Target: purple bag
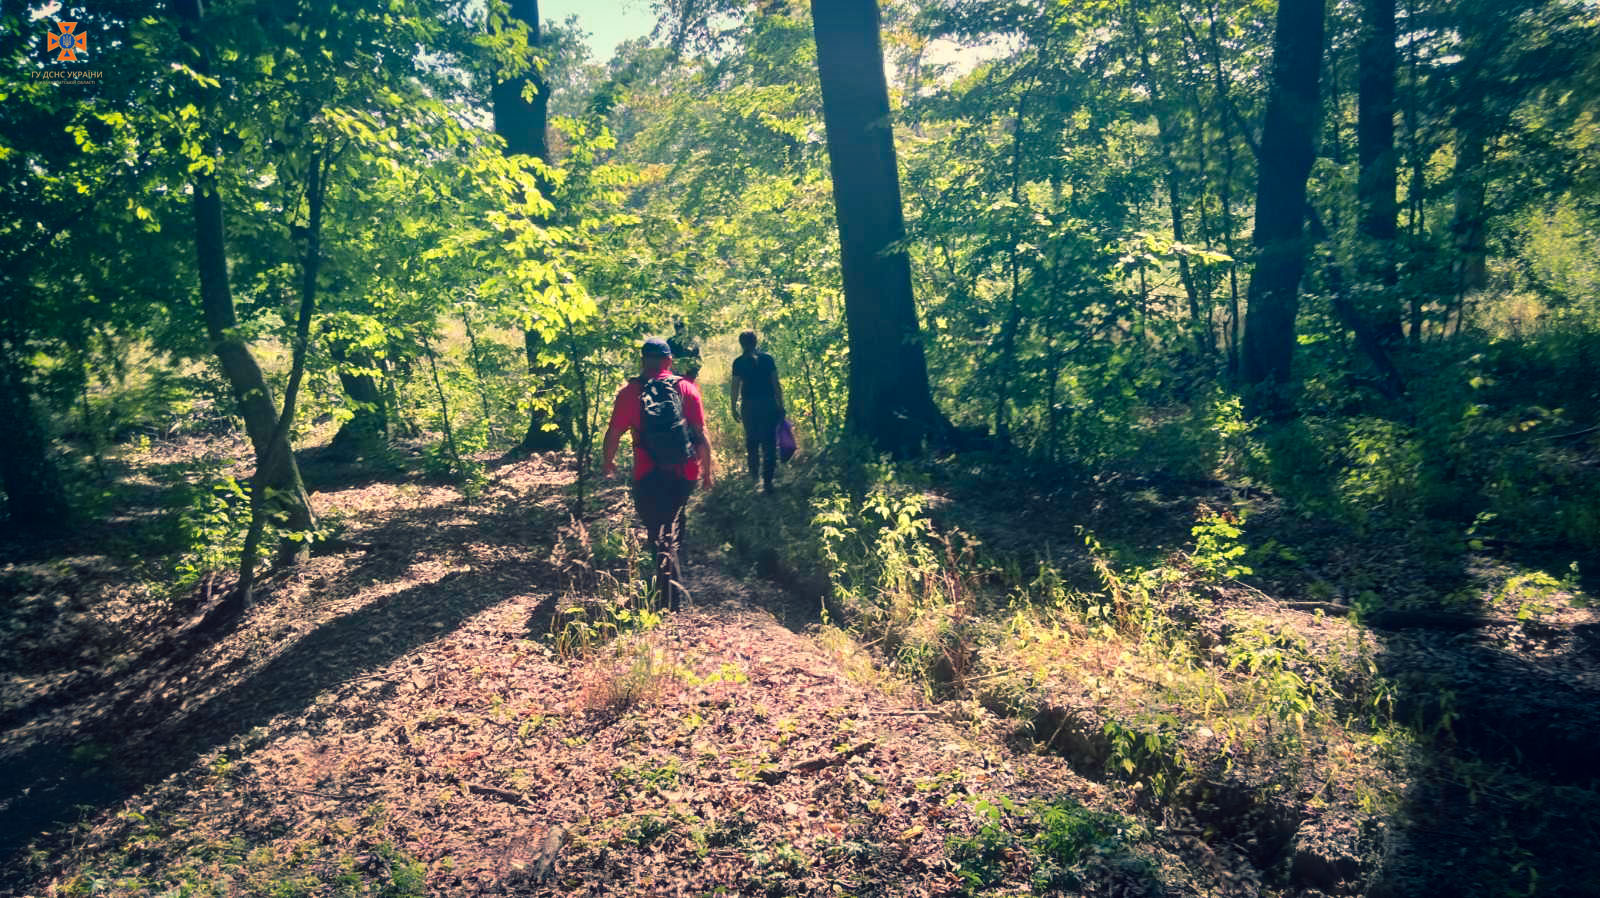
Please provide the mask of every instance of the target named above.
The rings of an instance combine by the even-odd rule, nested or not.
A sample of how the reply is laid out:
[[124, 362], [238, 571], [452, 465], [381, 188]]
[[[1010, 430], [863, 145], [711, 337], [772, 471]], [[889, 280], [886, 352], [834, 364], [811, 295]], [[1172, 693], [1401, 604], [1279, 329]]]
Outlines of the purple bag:
[[787, 462], [796, 454], [798, 446], [792, 424], [786, 417], [778, 424], [776, 434], [779, 457], [782, 461]]

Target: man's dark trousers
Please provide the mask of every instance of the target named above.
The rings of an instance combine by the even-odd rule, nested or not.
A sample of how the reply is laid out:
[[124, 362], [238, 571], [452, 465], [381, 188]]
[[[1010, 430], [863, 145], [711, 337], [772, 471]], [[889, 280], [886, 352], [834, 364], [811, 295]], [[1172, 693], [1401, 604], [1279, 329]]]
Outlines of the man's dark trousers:
[[743, 423], [745, 431], [749, 476], [754, 480], [759, 472], [764, 486], [771, 487], [774, 480], [777, 455], [777, 431], [779, 416], [776, 409], [746, 406], [743, 416]]
[[672, 472], [656, 468], [634, 483], [633, 494], [635, 506], [645, 526], [654, 559], [656, 598], [673, 611], [679, 611], [688, 593], [682, 585], [679, 561], [685, 508], [695, 485], [693, 481], [685, 479]]

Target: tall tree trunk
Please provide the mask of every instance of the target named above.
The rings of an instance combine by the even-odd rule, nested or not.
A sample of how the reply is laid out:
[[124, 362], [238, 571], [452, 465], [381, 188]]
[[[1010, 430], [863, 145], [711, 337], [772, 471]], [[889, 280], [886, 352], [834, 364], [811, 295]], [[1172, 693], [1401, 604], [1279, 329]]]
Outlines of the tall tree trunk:
[[1023, 201], [1021, 165], [1023, 127], [1027, 95], [1025, 91], [1018, 101], [1012, 141], [1010, 198], [1012, 203], [1012, 223], [1007, 262], [1010, 280], [1009, 307], [999, 340], [999, 367], [994, 414], [996, 444], [1001, 452], [1009, 451], [1011, 444], [1009, 409], [1011, 399], [1010, 392], [1015, 370], [1015, 345], [1022, 318], [1019, 294], [1020, 288], [1020, 272], [1018, 246], [1023, 237], [1019, 232]]
[[1454, 206], [1450, 225], [1454, 252], [1454, 272], [1456, 276], [1456, 328], [1459, 332], [1466, 295], [1487, 286], [1485, 161], [1487, 144], [1500, 123], [1487, 106], [1488, 94], [1499, 88], [1485, 72], [1494, 53], [1491, 46], [1498, 38], [1483, 31], [1484, 14], [1494, 7], [1484, 3], [1484, 9], [1460, 9], [1458, 24], [1461, 34], [1460, 56], [1454, 88], [1454, 109], [1451, 119], [1455, 144], [1455, 160], [1452, 174]]
[[850, 353], [847, 428], [882, 449], [900, 455], [918, 454], [926, 441], [942, 442], [950, 436], [950, 426], [933, 402], [910, 277], [909, 258], [903, 249], [891, 248], [906, 238], [879, 29], [877, 0], [811, 0], [827, 139], [839, 234]]
[[[1419, 121], [1421, 96], [1418, 73], [1415, 0], [1407, 6], [1407, 25], [1411, 34], [1406, 46], [1408, 100], [1404, 109], [1410, 170], [1410, 176], [1407, 190], [1408, 220], [1408, 234], [1413, 245], [1419, 244], [1426, 228], [1424, 203], [1427, 187], [1427, 153], [1424, 148]], [[1413, 286], [1409, 291], [1410, 295], [1407, 340], [1412, 348], [1421, 348], [1424, 322], [1424, 294]]]
[[[526, 155], [549, 162], [547, 135], [549, 89], [535, 66], [523, 75], [494, 85], [491, 94], [495, 131], [506, 140], [506, 154], [511, 155]], [[510, 454], [515, 457], [525, 456], [533, 452], [561, 449], [567, 442], [560, 419], [564, 417], [559, 411], [555, 416], [536, 406], [530, 412], [529, 425], [522, 439]], [[561, 379], [560, 372], [539, 361], [545, 346], [542, 339], [533, 329], [524, 332], [524, 347], [529, 372], [539, 384], [557, 385]], [[538, 0], [510, 0], [510, 15], [527, 26], [529, 46], [538, 46], [542, 39]], [[524, 98], [524, 89], [531, 84], [533, 92], [531, 101]], [[553, 429], [546, 425], [557, 424]]]
[[[536, 66], [523, 75], [494, 85], [490, 91], [495, 132], [505, 140], [507, 155], [528, 155], [547, 162], [549, 157], [547, 138], [548, 110], [548, 88]], [[510, 15], [527, 26], [529, 46], [538, 46], [542, 39], [538, 0], [510, 0]], [[531, 84], [535, 93], [531, 101], [524, 99], [523, 92]]]
[[1456, 258], [1454, 265], [1456, 275], [1457, 305], [1461, 304], [1466, 294], [1483, 288], [1487, 283], [1485, 232], [1485, 205], [1486, 195], [1484, 175], [1486, 131], [1478, 111], [1468, 108], [1459, 110], [1455, 118], [1454, 206], [1451, 227]]
[[[1228, 83], [1221, 63], [1222, 45], [1219, 29], [1220, 14], [1214, 5], [1209, 9], [1207, 57], [1212, 69], [1217, 124], [1221, 137], [1224, 169], [1219, 194], [1225, 250], [1234, 261], [1229, 264], [1228, 328], [1226, 332], [1227, 354], [1227, 374], [1230, 382], [1238, 383], [1241, 375], [1240, 348], [1241, 309], [1238, 276], [1239, 262], [1235, 243], [1236, 235], [1232, 195], [1234, 175], [1236, 170], [1236, 150], [1231, 125], [1237, 124], [1246, 143], [1252, 143], [1250, 132], [1244, 126], [1231, 99]], [[1182, 18], [1184, 25], [1196, 47], [1200, 47], [1200, 40], [1187, 18]]]
[[[49, 440], [36, 414], [22, 358], [22, 340], [14, 334], [2, 334], [0, 338], [0, 422], [0, 477], [5, 489], [7, 514], [13, 528], [26, 532], [57, 532], [68, 524], [69, 506], [59, 473], [50, 454]], [[10, 330], [10, 321], [4, 324]]]
[[[1156, 81], [1138, 10], [1130, 6], [1127, 17], [1137, 51], [1142, 75], [1157, 125], [1157, 144], [1162, 162], [1174, 242], [1181, 244], [1187, 240], [1181, 192], [1181, 176], [1173, 148], [1178, 139], [1175, 135], [1176, 124]], [[1203, 324], [1199, 290], [1187, 255], [1181, 250], [1178, 254], [1179, 277], [1186, 294], [1191, 317], [1191, 327], [1200, 357], [1204, 358], [1215, 351], [1210, 339], [1209, 317]]]
[[1323, 46], [1324, 0], [1281, 0], [1277, 14], [1272, 81], [1263, 125], [1253, 242], [1257, 252], [1256, 268], [1247, 292], [1247, 316], [1242, 363], [1247, 414], [1253, 417], [1276, 417], [1288, 412], [1283, 389], [1290, 381], [1299, 285], [1305, 267], [1307, 248], [1305, 236], [1306, 183], [1312, 163], [1320, 102], [1318, 86]]
[[1361, 309], [1373, 322], [1379, 339], [1394, 347], [1404, 340], [1395, 253], [1397, 226], [1397, 160], [1394, 135], [1396, 52], [1395, 0], [1363, 0], [1363, 19], [1358, 57], [1358, 110], [1357, 133], [1359, 170], [1358, 191], [1360, 210], [1358, 230], [1363, 239], [1360, 273], [1374, 300]]
[[[315, 306], [318, 271], [320, 267], [320, 234], [326, 189], [323, 151], [313, 152], [308, 162], [307, 197], [309, 214], [306, 251], [302, 262], [302, 293], [297, 319], [290, 375], [285, 391], [283, 409], [275, 428], [274, 437], [267, 454], [259, 463], [251, 494], [251, 522], [241, 554], [239, 584], [230, 600], [239, 610], [249, 607], [252, 601], [256, 558], [270, 506], [268, 489], [262, 471], [273, 464], [280, 445], [287, 446], [287, 436], [293, 424], [297, 400], [309, 349], [311, 322]], [[309, 552], [309, 538], [292, 541], [286, 540], [280, 546], [300, 545]]]
[[[285, 428], [279, 427], [279, 418], [260, 367], [238, 333], [238, 323], [228, 278], [223, 206], [214, 170], [203, 166], [192, 173], [192, 204], [201, 304], [207, 334], [243, 418], [257, 458], [257, 477], [271, 489], [286, 516], [289, 531], [306, 532], [315, 529], [315, 519]], [[199, 35], [203, 22], [202, 0], [176, 0], [174, 9], [183, 21], [182, 36], [197, 54], [196, 69], [203, 73], [209, 70], [209, 56]], [[309, 542], [284, 540], [279, 553], [280, 563], [296, 563], [309, 557]], [[220, 158], [214, 132], [204, 134], [208, 159]], [[208, 113], [212, 104], [208, 93], [203, 107]]]
[[373, 373], [377, 368], [375, 359], [364, 352], [352, 353], [342, 340], [330, 340], [329, 345], [330, 354], [338, 366], [338, 376], [343, 390], [355, 405], [352, 418], [344, 422], [330, 443], [330, 449], [337, 454], [353, 458], [361, 457], [387, 446], [389, 435], [388, 410], [385, 395]]
[[[1202, 108], [1197, 95], [1193, 97], [1196, 125], [1195, 134], [1196, 161], [1201, 177], [1201, 189], [1196, 206], [1200, 243], [1208, 249], [1214, 245], [1215, 232], [1208, 214], [1208, 199], [1204, 186], [1209, 164], [1205, 144]], [[1217, 278], [1209, 272], [1195, 275], [1198, 291], [1206, 300], [1202, 315], [1197, 322], [1197, 338], [1200, 342], [1202, 357], [1214, 357], [1217, 351], [1217, 336], [1215, 329], [1213, 296], [1217, 285]]]

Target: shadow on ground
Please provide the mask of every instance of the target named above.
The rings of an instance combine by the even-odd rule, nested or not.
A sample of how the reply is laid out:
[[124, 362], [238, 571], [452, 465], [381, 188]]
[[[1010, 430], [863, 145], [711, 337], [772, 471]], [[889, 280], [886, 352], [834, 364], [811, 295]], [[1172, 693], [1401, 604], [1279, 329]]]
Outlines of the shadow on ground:
[[[473, 503], [462, 499], [402, 513], [359, 535], [376, 547], [329, 585], [330, 591], [352, 594], [368, 585], [403, 579], [415, 564], [428, 561], [427, 548], [485, 539], [535, 550], [520, 560], [498, 560], [403, 588], [323, 624], [235, 683], [228, 669], [200, 671], [198, 657], [169, 656], [130, 677], [114, 703], [38, 741], [0, 753], [6, 776], [0, 791], [0, 886], [24, 875], [17, 853], [44, 833], [109, 808], [279, 715], [305, 712], [324, 691], [383, 666], [454, 630], [470, 617], [516, 596], [553, 591], [559, 584], [559, 573], [544, 559], [557, 531], [555, 514], [528, 496], [501, 489], [500, 495]], [[181, 695], [205, 695], [210, 685], [217, 690], [194, 707], [182, 707]], [[45, 702], [12, 722], [18, 726], [50, 709]]]

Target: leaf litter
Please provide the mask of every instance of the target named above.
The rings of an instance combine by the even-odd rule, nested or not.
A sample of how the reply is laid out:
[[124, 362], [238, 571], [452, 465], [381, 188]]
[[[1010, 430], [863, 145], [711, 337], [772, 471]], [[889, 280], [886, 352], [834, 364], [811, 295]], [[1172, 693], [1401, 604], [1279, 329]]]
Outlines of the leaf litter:
[[[451, 895], [962, 894], [970, 888], [948, 849], [981, 833], [979, 803], [992, 796], [1071, 802], [1119, 814], [1135, 814], [1132, 794], [1078, 777], [1060, 757], [1008, 749], [1003, 725], [979, 709], [932, 708], [906, 689], [889, 694], [845, 670], [819, 643], [780, 624], [763, 606], [779, 600], [705, 562], [689, 571], [696, 604], [660, 625], [571, 658], [554, 651], [548, 630], [551, 608], [581, 586], [571, 531], [560, 497], [572, 479], [557, 457], [495, 467], [485, 494], [470, 502], [442, 484], [374, 482], [317, 494], [316, 501], [348, 519], [348, 537], [376, 548], [324, 558], [273, 582], [269, 598], [227, 639], [184, 657], [155, 657], [108, 688], [34, 715], [0, 737], [0, 763], [23, 772], [24, 789], [6, 791], [7, 826], [28, 826], [30, 804], [90, 781], [81, 822], [36, 827], [5, 873], [12, 894], [447, 894]], [[1076, 887], [1083, 894], [1250, 894], [1257, 889], [1238, 853], [1154, 828], [1140, 850], [1161, 860], [1161, 884], [1108, 865]], [[620, 486], [606, 496], [611, 527], [630, 527], [631, 511]], [[618, 681], [642, 672], [647, 683], [616, 702]], [[1003, 848], [1003, 863], [1020, 862], [1016, 848]]]

